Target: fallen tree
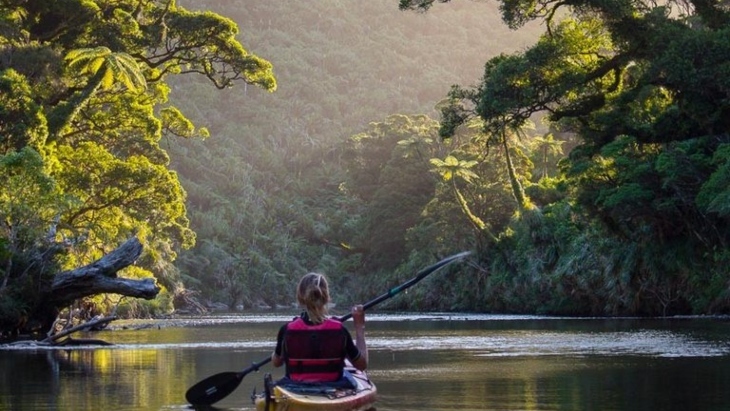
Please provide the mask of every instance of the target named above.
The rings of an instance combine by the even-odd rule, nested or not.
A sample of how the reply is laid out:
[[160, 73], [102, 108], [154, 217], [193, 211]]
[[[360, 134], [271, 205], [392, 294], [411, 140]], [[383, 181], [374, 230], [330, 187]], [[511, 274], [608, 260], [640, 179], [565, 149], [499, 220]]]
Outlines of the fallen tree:
[[[70, 306], [79, 299], [100, 294], [116, 294], [129, 297], [148, 299], [154, 299], [160, 291], [154, 279], [150, 278], [138, 279], [123, 278], [118, 276], [119, 271], [135, 263], [142, 253], [143, 246], [137, 237], [132, 237], [115, 249], [91, 264], [71, 270], [60, 272], [38, 292], [42, 296], [37, 299], [35, 306], [30, 308], [24, 318], [11, 328], [6, 325], [1, 330], [6, 337], [14, 338], [23, 335], [40, 339], [47, 336], [43, 342], [52, 343], [58, 339], [51, 338], [54, 331], [54, 323], [61, 310]], [[77, 330], [86, 329], [81, 325]]]
[[142, 245], [137, 237], [132, 237], [116, 249], [100, 259], [89, 265], [57, 274], [52, 283], [50, 293], [52, 303], [58, 308], [65, 307], [77, 299], [98, 294], [109, 293], [138, 298], [151, 299], [155, 298], [161, 289], [157, 286], [154, 279], [148, 278], [138, 280], [118, 277], [116, 272], [134, 263], [141, 254], [143, 249]]

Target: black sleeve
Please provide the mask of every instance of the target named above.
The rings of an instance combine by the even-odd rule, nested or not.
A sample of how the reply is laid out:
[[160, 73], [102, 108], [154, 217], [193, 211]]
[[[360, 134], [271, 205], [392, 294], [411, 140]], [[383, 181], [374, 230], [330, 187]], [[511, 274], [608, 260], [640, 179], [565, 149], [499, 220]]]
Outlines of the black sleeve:
[[343, 327], [342, 330], [347, 336], [346, 341], [346, 355], [348, 359], [352, 362], [356, 361], [360, 356], [361, 354], [352, 337], [351, 334], [347, 328]]
[[275, 350], [275, 354], [279, 356], [282, 356], [282, 352], [283, 340], [284, 334], [287, 328], [287, 323], [280, 328], [278, 333], [277, 336], [277, 341]]

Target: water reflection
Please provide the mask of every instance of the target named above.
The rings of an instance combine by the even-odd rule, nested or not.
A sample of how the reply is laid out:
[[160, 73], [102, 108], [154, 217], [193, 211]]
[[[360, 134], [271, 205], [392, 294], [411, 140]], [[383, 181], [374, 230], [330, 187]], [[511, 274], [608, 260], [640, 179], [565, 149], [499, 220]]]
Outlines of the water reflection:
[[[369, 315], [367, 332], [372, 364], [370, 374], [380, 389], [377, 411], [440, 410], [613, 410], [659, 409], [672, 411], [730, 409], [730, 328], [727, 319], [688, 318], [663, 320], [516, 317], [461, 314]], [[0, 347], [0, 410], [156, 410], [189, 409], [184, 399], [185, 390], [202, 379], [223, 371], [238, 371], [270, 354], [277, 328], [292, 317], [290, 313], [271, 315], [258, 314], [169, 320], [136, 329], [124, 323], [92, 336], [115, 343], [114, 347], [42, 348]], [[260, 391], [263, 372], [273, 372], [276, 379], [282, 371], [269, 368], [247, 376], [236, 391], [216, 405], [227, 410], [253, 410], [249, 396], [255, 387]]]
[[[495, 316], [467, 314], [429, 314], [369, 315], [368, 346], [375, 350], [470, 350], [474, 355], [492, 357], [614, 355], [638, 355], [662, 357], [712, 357], [730, 355], [730, 343], [725, 339], [715, 340], [697, 337], [684, 328], [676, 330], [666, 328], [667, 321], [653, 322], [648, 320], [558, 319], [547, 317], [517, 316]], [[100, 334], [115, 345], [110, 350], [218, 349], [240, 350], [269, 348], [273, 345], [270, 327], [291, 320], [291, 315], [238, 315], [158, 321], [156, 327], [131, 330], [123, 322], [110, 332]], [[29, 350], [28, 346], [0, 346], [0, 350]], [[102, 353], [98, 346], [78, 346], [75, 351], [91, 350]], [[68, 350], [68, 347], [33, 347], [32, 350]], [[698, 319], [685, 321], [704, 321]]]
[[553, 356], [614, 355], [640, 355], [666, 357], [710, 357], [727, 355], [730, 351], [730, 346], [694, 338], [674, 332], [662, 331], [645, 331], [618, 333], [556, 333], [528, 331], [524, 332], [513, 332], [496, 335], [462, 336], [438, 336], [380, 339], [373, 342], [376, 347], [402, 350], [455, 349], [470, 350], [479, 356], [501, 357], [506, 356]]

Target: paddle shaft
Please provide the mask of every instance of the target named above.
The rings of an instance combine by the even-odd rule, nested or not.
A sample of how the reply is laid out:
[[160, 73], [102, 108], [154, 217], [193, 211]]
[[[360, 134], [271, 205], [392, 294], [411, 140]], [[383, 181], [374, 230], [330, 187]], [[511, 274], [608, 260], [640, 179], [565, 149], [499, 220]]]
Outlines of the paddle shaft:
[[[201, 381], [189, 389], [186, 394], [186, 398], [192, 405], [209, 405], [215, 403], [229, 394], [238, 386], [243, 378], [252, 371], [257, 371], [272, 360], [271, 355], [259, 361], [254, 363], [245, 369], [237, 373], [229, 372], [220, 373], [205, 379]], [[453, 262], [472, 253], [467, 251], [443, 259], [436, 263], [419, 271], [415, 277], [408, 281], [392, 289], [376, 298], [363, 304], [363, 309], [366, 310], [380, 303], [393, 297], [424, 279], [428, 275]], [[351, 312], [337, 319], [341, 322], [346, 321], [352, 317]]]
[[[430, 274], [447, 265], [472, 253], [468, 251], [453, 255], [442, 260], [433, 265], [423, 269], [412, 279], [398, 286], [391, 289], [387, 292], [372, 300], [363, 304], [363, 309], [366, 310], [378, 304], [395, 296], [401, 292], [409, 288], [419, 282]], [[339, 321], [342, 322], [346, 321], [352, 317], [351, 313], [346, 314], [346, 315], [339, 317]]]

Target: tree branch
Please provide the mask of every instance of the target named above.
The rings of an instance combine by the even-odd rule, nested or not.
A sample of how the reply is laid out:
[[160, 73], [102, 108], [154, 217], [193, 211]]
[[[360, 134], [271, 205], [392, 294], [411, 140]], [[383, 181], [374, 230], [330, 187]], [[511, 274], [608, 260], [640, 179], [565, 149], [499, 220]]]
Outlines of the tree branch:
[[69, 271], [62, 272], [55, 277], [51, 287], [51, 297], [56, 307], [62, 307], [68, 305], [76, 299], [103, 293], [110, 293], [147, 299], [152, 299], [156, 297], [160, 289], [152, 278], [137, 280], [117, 277], [118, 271], [134, 263], [141, 254], [143, 249], [142, 245], [138, 238], [132, 237], [119, 247], [92, 264]]

